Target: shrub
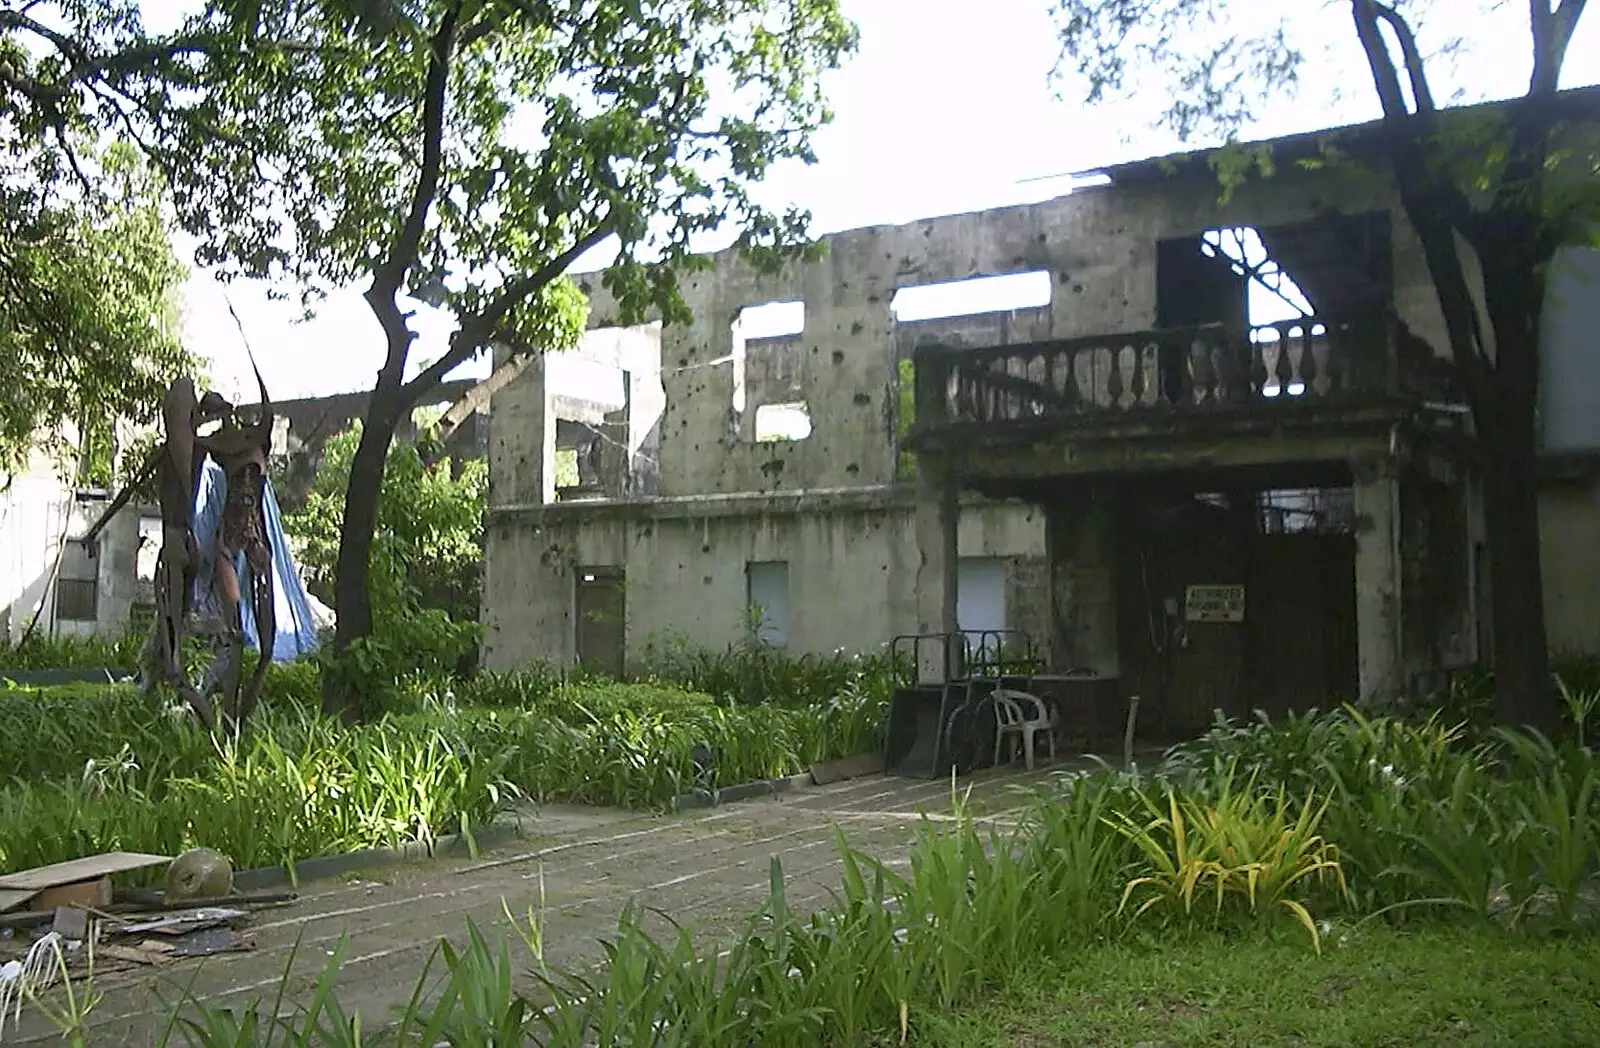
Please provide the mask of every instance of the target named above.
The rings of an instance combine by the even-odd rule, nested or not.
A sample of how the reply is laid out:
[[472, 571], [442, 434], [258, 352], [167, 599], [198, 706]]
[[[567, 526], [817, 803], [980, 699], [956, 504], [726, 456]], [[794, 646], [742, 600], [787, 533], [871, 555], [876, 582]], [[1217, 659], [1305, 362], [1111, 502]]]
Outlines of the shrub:
[[887, 695], [893, 689], [897, 669], [886, 652], [848, 656], [841, 651], [829, 655], [803, 654], [795, 657], [764, 643], [749, 640], [718, 651], [698, 647], [677, 636], [651, 638], [633, 669], [636, 677], [672, 683], [740, 705], [771, 704], [794, 706], [825, 704], [848, 691], [863, 689]]
[[133, 687], [83, 684], [0, 690], [0, 869], [38, 864], [110, 848], [166, 852], [201, 843], [224, 852], [238, 865], [268, 865], [316, 854], [400, 843], [480, 825], [513, 798], [657, 808], [698, 785], [721, 786], [797, 773], [818, 760], [852, 755], [871, 744], [883, 715], [880, 694], [857, 682], [823, 707], [734, 706], [707, 695], [660, 683], [566, 682], [547, 672], [453, 680], [412, 673], [394, 684], [393, 714], [350, 728], [323, 718], [314, 704], [322, 669], [314, 662], [273, 666], [262, 708], [238, 738], [212, 739], [185, 709], [164, 699], [141, 696]]
[[[1463, 725], [1450, 726], [1436, 714], [1419, 723], [1347, 709], [1329, 714], [1313, 714], [1274, 726], [1263, 717], [1248, 725], [1221, 723], [1203, 738], [1174, 749], [1170, 774], [1201, 794], [1215, 794], [1233, 766], [1256, 768], [1264, 788], [1286, 787], [1295, 796], [1317, 792], [1328, 799], [1321, 829], [1340, 846], [1340, 862], [1360, 909], [1400, 918], [1419, 908], [1456, 908], [1482, 916], [1499, 915], [1513, 922], [1532, 917], [1570, 926], [1581, 918], [1580, 887], [1600, 865], [1600, 772], [1592, 752], [1577, 738], [1557, 743], [1523, 732], [1500, 730], [1477, 742]], [[1574, 698], [1573, 708], [1584, 716], [1588, 701]]]
[[1252, 779], [1235, 790], [1230, 782], [1206, 800], [1185, 796], [1168, 787], [1162, 804], [1141, 792], [1142, 813], [1118, 812], [1109, 819], [1118, 831], [1137, 847], [1140, 857], [1123, 889], [1119, 913], [1135, 902], [1134, 919], [1152, 910], [1193, 920], [1197, 897], [1203, 906], [1210, 901], [1213, 919], [1220, 920], [1231, 906], [1261, 916], [1285, 908], [1307, 931], [1320, 954], [1320, 934], [1301, 895], [1307, 887], [1336, 888], [1340, 897], [1348, 894], [1337, 850], [1317, 832], [1329, 805], [1310, 791], [1296, 804], [1281, 786], [1271, 795], [1258, 791]]

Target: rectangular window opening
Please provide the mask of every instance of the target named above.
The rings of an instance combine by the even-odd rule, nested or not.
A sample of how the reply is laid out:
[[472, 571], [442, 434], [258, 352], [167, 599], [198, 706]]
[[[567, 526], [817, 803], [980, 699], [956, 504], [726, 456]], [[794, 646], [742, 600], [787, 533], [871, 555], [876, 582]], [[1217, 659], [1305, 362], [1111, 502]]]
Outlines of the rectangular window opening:
[[809, 438], [813, 430], [811, 417], [806, 401], [784, 404], [764, 404], [757, 407], [754, 421], [756, 442], [800, 441]]
[[136, 552], [136, 579], [141, 583], [153, 583], [163, 537], [163, 526], [160, 518], [145, 517], [140, 519], [138, 545]]
[[74, 539], [67, 542], [62, 556], [55, 588], [57, 619], [65, 621], [92, 622], [97, 620], [98, 594], [98, 562], [90, 556], [88, 546], [84, 541]]
[[904, 448], [904, 444], [915, 423], [915, 361], [909, 358], [901, 358], [896, 365], [896, 406], [897, 472], [899, 479], [907, 481], [916, 479], [917, 474], [917, 459], [915, 453]]
[[783, 300], [742, 307], [735, 318], [734, 324], [738, 334], [747, 340], [787, 337], [802, 334], [805, 327], [805, 302], [796, 300]]
[[98, 587], [94, 580], [59, 578], [56, 585], [57, 618], [62, 621], [93, 622], [97, 620], [97, 607]]
[[891, 313], [895, 322], [901, 323], [1003, 312], [1051, 305], [1054, 281], [1047, 270], [1032, 271], [900, 287], [891, 301]]
[[579, 449], [575, 447], [556, 447], [555, 452], [555, 486], [558, 491], [576, 488], [580, 485]]
[[805, 324], [805, 305], [803, 301], [783, 300], [744, 306], [735, 313], [730, 326], [733, 375], [732, 410], [736, 416], [741, 416], [748, 407], [747, 378], [747, 342], [791, 337], [803, 333]]
[[958, 561], [957, 595], [957, 627], [966, 634], [975, 654], [986, 657], [998, 656], [995, 646], [1005, 638], [1001, 632], [1007, 628], [1006, 590], [1007, 578], [1007, 563], [1005, 559], [993, 557], [964, 557]]
[[788, 563], [783, 561], [752, 561], [747, 564], [747, 600], [750, 629], [755, 640], [762, 644], [777, 647], [785, 646], [788, 641], [790, 612]]

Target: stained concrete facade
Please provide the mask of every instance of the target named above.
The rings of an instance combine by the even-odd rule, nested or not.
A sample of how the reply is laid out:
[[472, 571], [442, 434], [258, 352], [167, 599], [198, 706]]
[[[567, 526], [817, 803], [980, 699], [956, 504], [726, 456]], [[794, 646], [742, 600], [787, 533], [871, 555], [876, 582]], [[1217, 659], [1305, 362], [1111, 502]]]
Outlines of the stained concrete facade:
[[[623, 642], [630, 660], [669, 632], [717, 648], [744, 635], [750, 564], [781, 561], [789, 566], [788, 648], [799, 651], [864, 650], [903, 635], [954, 626], [956, 560], [999, 557], [1008, 564], [1006, 622], [1042, 641], [1052, 664], [1119, 672], [1117, 536], [1127, 523], [1113, 500], [1050, 511], [1041, 498], [983, 498], [946, 480], [950, 454], [905, 455], [907, 363], [921, 344], [984, 347], [1157, 328], [1157, 260], [1159, 243], [1221, 227], [1304, 223], [1330, 211], [1389, 215], [1388, 285], [1393, 316], [1437, 351], [1446, 341], [1419, 243], [1383, 179], [1286, 165], [1222, 199], [1203, 163], [1173, 175], [1147, 164], [1111, 170], [1110, 184], [1036, 204], [849, 231], [823, 238], [818, 260], [764, 275], [729, 251], [684, 283], [692, 323], [622, 330], [597, 278], [581, 278], [592, 299], [592, 335], [621, 348], [602, 352], [628, 374], [629, 411], [616, 420], [635, 482], [622, 497], [564, 505], [554, 498], [554, 400], [538, 363], [492, 400], [491, 504], [484, 603], [486, 664], [501, 669], [541, 659], [568, 666], [580, 655], [577, 588], [600, 569], [625, 579]], [[1471, 486], [1456, 476], [1457, 507], [1437, 513], [1455, 600], [1408, 636], [1406, 528], [1406, 475], [1444, 470], [1386, 426], [1287, 441], [1267, 427], [1169, 442], [1087, 442], [1032, 449], [1024, 473], [1052, 455], [1054, 473], [1111, 478], [1152, 468], [1211, 469], [1338, 463], [1356, 502], [1355, 599], [1362, 694], [1392, 693], [1412, 671], [1477, 657], [1482, 596], [1470, 552], [1481, 543], [1481, 514], [1464, 507]], [[1600, 544], [1582, 542], [1600, 520], [1593, 481], [1579, 478], [1546, 503], [1547, 563], [1552, 637], [1590, 646], [1599, 638], [1591, 579], [1600, 569]], [[1048, 275], [1049, 303], [984, 315], [897, 322], [893, 306], [898, 289], [1041, 270]], [[803, 328], [767, 339], [742, 337], [737, 322], [748, 308], [776, 302], [804, 303]], [[812, 431], [804, 439], [756, 440], [751, 416], [764, 404], [804, 403]]]
[[13, 644], [30, 634], [42, 638], [80, 636], [117, 636], [123, 631], [135, 606], [148, 600], [149, 576], [141, 578], [138, 564], [142, 541], [141, 515], [133, 509], [114, 521], [99, 537], [97, 556], [90, 557], [80, 539], [106, 506], [106, 492], [79, 488], [63, 477], [62, 466], [39, 452], [0, 489], [0, 644]]

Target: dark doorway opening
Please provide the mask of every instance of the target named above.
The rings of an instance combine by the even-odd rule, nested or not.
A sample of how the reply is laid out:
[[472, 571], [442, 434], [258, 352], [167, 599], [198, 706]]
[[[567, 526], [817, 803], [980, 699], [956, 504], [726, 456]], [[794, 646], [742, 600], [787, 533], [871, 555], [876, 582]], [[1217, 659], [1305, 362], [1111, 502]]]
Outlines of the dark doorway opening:
[[1335, 486], [1144, 491], [1131, 496], [1120, 567], [1119, 644], [1128, 691], [1145, 696], [1152, 727], [1167, 738], [1184, 738], [1203, 730], [1217, 711], [1237, 719], [1259, 709], [1278, 719], [1288, 712], [1325, 707], [1355, 696], [1357, 685], [1354, 513], [1350, 487]]
[[581, 568], [576, 577], [575, 607], [576, 619], [576, 655], [578, 663], [587, 672], [606, 676], [619, 681], [624, 674], [626, 621], [625, 580], [623, 569], [611, 567]]

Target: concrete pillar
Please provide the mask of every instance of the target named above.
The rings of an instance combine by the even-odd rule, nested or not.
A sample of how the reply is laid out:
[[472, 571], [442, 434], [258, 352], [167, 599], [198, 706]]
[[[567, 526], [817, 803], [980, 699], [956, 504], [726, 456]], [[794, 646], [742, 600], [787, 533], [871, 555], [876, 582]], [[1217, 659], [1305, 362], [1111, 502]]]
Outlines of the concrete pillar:
[[1359, 681], [1362, 702], [1386, 702], [1399, 697], [1403, 686], [1401, 629], [1400, 482], [1394, 461], [1355, 462], [1353, 491], [1357, 533], [1355, 575]]
[[[919, 555], [916, 577], [918, 632], [924, 634], [954, 634], [958, 629], [957, 613], [959, 550], [959, 489], [948, 464], [925, 454], [919, 460], [914, 531]], [[923, 642], [919, 647], [918, 677], [923, 681], [942, 680], [946, 669], [946, 655], [937, 644]], [[950, 655], [952, 670], [958, 669], [953, 650]]]
[[1120, 672], [1114, 578], [1116, 566], [1116, 519], [1112, 493], [1100, 488], [1083, 487], [1074, 490], [1068, 497], [1046, 506], [1046, 550], [1050, 567], [1051, 627], [1047, 657], [1050, 668], [1061, 673], [1076, 668], [1089, 668], [1109, 677]]
[[[540, 505], [555, 502], [555, 449], [556, 427], [546, 386], [546, 365], [542, 355], [534, 358], [520, 375], [491, 398], [489, 453], [490, 486], [489, 497], [491, 506]], [[505, 361], [508, 351], [497, 346], [493, 360], [496, 368]]]
[[1086, 502], [1080, 501], [1051, 502], [1045, 506], [1045, 543], [1049, 574], [1049, 614], [1050, 630], [1047, 638], [1045, 655], [1048, 667], [1054, 672], [1065, 672], [1075, 665], [1076, 644], [1074, 568], [1077, 562], [1077, 552], [1087, 508]]

